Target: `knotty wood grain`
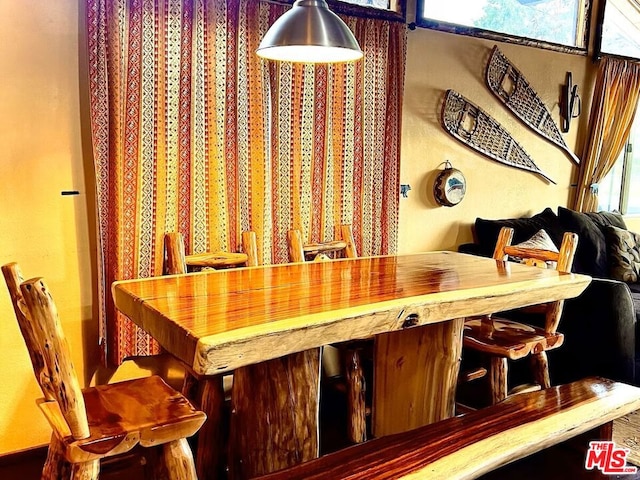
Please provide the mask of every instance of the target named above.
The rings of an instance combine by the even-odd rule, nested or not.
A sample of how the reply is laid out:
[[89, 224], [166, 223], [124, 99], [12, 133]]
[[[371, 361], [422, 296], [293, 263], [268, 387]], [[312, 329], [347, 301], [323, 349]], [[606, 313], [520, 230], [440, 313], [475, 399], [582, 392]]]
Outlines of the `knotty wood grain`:
[[507, 378], [508, 366], [506, 357], [495, 356], [490, 357], [490, 380], [492, 404], [496, 404], [507, 398], [508, 392], [508, 385]]
[[13, 262], [2, 266], [2, 270], [12, 303], [18, 324], [28, 350], [35, 376], [42, 391], [44, 396], [48, 400], [54, 400], [53, 388], [48, 375], [41, 346], [38, 343], [33, 324], [25, 316], [20, 307], [19, 302], [22, 297], [20, 290], [20, 285], [24, 280], [21, 270], [17, 263]]
[[201, 409], [208, 417], [199, 432], [198, 441], [198, 447], [196, 455], [196, 467], [199, 480], [224, 478], [224, 473], [226, 466], [226, 452], [227, 438], [224, 427], [224, 407], [225, 397], [222, 375], [200, 378], [197, 383], [198, 391], [198, 403]]
[[[90, 436], [84, 400], [72, 361], [69, 347], [61, 327], [57, 310], [47, 286], [41, 278], [34, 278], [22, 283], [20, 289], [25, 308], [20, 308], [33, 326], [32, 338], [25, 336], [25, 342], [35, 341], [34, 345], [27, 345], [28, 348], [41, 352], [47, 374], [45, 384], [41, 385], [42, 391], [50, 391], [55, 399], [55, 403], [58, 407], [74, 439], [83, 439]], [[42, 377], [37, 377], [38, 381], [42, 381]]]
[[366, 441], [366, 413], [365, 396], [366, 386], [364, 373], [361, 362], [360, 352], [357, 346], [343, 345], [341, 349], [346, 379], [347, 407], [347, 431], [349, 439], [352, 443], [360, 443]]
[[258, 364], [240, 368], [235, 372], [232, 393], [232, 410], [229, 447], [230, 455], [230, 476], [235, 480], [244, 479], [286, 468], [317, 457], [319, 453], [318, 425], [320, 366], [320, 349], [316, 348]]
[[203, 253], [188, 255], [185, 258], [186, 265], [194, 267], [208, 267], [218, 269], [241, 266], [245, 265], [250, 257], [244, 253], [220, 252], [213, 252], [211, 253]]
[[[500, 356], [514, 360], [520, 359], [535, 353], [560, 347], [564, 341], [564, 335], [558, 332], [550, 333], [541, 328], [497, 317], [493, 316], [470, 319], [466, 321], [464, 342], [465, 346], [492, 355]], [[553, 301], [550, 305], [557, 303]]]
[[257, 249], [257, 237], [255, 231], [243, 231], [242, 234], [242, 245], [243, 251], [247, 256], [246, 266], [255, 266], [259, 265]]
[[163, 274], [167, 275], [182, 274], [187, 273], [187, 266], [185, 258], [185, 245], [183, 235], [179, 232], [169, 232], [164, 235], [164, 249], [163, 270]]
[[61, 441], [54, 432], [51, 437], [50, 443], [48, 449], [47, 458], [44, 465], [41, 477], [42, 480], [57, 480], [66, 478], [70, 478], [72, 465], [64, 458], [65, 449]]
[[456, 319], [451, 321], [407, 329], [377, 336], [374, 345], [374, 383], [372, 413], [373, 417], [372, 426], [374, 436], [379, 437], [409, 430], [454, 416], [455, 409], [455, 394], [462, 348], [462, 334], [464, 319]]
[[472, 479], [505, 464], [566, 440], [605, 424], [640, 407], [640, 388], [597, 378], [590, 378], [566, 385], [510, 397], [500, 404], [403, 433], [375, 439], [314, 460], [293, 468], [262, 477], [261, 480], [319, 480], [332, 479], [367, 480]]
[[229, 371], [242, 366], [330, 343], [366, 338], [382, 333], [401, 329], [405, 316], [416, 313], [421, 325], [457, 318], [480, 315], [579, 295], [591, 280], [587, 276], [563, 273], [451, 252], [432, 252], [422, 254], [335, 260], [331, 262], [288, 264], [115, 282], [112, 288], [117, 308], [157, 339], [166, 350], [192, 367], [197, 374], [208, 375]]
[[82, 393], [86, 405], [88, 422], [91, 427], [89, 436], [83, 439], [69, 440], [70, 432], [57, 402], [40, 401], [38, 405], [54, 430], [60, 438], [65, 438], [65, 456], [69, 461], [80, 463], [126, 452], [138, 444], [147, 447], [158, 445], [177, 439], [190, 436], [197, 432], [205, 419], [205, 415], [198, 411], [181, 396], [156, 376], [84, 389]]
[[194, 463], [190, 448], [186, 439], [183, 438], [166, 443], [162, 447], [162, 455], [163, 461], [169, 480], [198, 480]]

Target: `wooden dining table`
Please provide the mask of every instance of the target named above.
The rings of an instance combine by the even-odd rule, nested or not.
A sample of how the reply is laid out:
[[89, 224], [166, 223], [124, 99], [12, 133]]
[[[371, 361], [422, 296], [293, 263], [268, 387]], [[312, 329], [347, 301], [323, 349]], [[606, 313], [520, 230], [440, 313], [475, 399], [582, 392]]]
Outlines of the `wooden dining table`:
[[[200, 435], [197, 455], [199, 478], [216, 478], [227, 464], [231, 478], [251, 478], [317, 457], [319, 453], [318, 425], [321, 346], [357, 339], [375, 338], [372, 433], [378, 437], [415, 428], [453, 416], [464, 318], [578, 296], [587, 286], [591, 277], [560, 272], [453, 252], [424, 253], [254, 267], [114, 282], [112, 291], [116, 307], [147, 332], [204, 384], [200, 407], [210, 416]], [[228, 451], [222, 436], [222, 375], [234, 371]]]

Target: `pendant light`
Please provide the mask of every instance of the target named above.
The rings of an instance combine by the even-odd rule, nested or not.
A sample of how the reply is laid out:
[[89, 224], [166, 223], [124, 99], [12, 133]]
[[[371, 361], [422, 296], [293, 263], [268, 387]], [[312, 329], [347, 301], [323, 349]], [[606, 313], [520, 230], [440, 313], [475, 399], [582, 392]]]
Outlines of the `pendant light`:
[[310, 63], [333, 63], [353, 61], [360, 59], [363, 55], [358, 43], [350, 29], [336, 14], [330, 11], [325, 0], [296, 0], [293, 7], [276, 20], [264, 36], [257, 50], [257, 54], [264, 58], [279, 61], [284, 61]]

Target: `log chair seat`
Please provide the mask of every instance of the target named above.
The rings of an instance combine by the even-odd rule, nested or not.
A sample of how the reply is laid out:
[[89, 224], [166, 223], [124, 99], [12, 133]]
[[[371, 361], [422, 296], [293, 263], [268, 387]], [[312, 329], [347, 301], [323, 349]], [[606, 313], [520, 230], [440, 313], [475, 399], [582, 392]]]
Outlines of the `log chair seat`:
[[464, 346], [476, 349], [489, 354], [515, 360], [537, 353], [560, 347], [564, 340], [564, 335], [559, 332], [550, 333], [541, 328], [531, 325], [503, 319], [498, 317], [491, 318], [475, 318], [466, 321], [464, 327]]
[[71, 463], [81, 463], [127, 452], [139, 444], [144, 447], [151, 447], [194, 435], [206, 419], [205, 414], [197, 410], [181, 395], [170, 387], [158, 376], [149, 377], [89, 388], [82, 390], [88, 420], [90, 436], [82, 439], [74, 439], [61, 411], [58, 402], [41, 399], [38, 405], [58, 437], [63, 439], [64, 455]]
[[[640, 407], [640, 388], [600, 378], [593, 377], [568, 384], [510, 397], [498, 404], [459, 417], [455, 417], [409, 431], [374, 439], [299, 465], [264, 476], [260, 480], [331, 480], [347, 479], [352, 480], [447, 479], [473, 479], [499, 467], [599, 427]], [[610, 436], [610, 429], [603, 429], [605, 436]]]

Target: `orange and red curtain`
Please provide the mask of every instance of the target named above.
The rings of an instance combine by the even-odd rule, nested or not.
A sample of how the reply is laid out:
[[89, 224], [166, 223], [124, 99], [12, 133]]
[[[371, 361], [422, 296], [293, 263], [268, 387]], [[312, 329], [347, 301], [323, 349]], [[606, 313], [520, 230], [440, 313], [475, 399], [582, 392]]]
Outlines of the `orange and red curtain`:
[[344, 16], [366, 54], [363, 61], [342, 65], [278, 64], [262, 60], [254, 53], [267, 28], [289, 7], [253, 0], [88, 0], [87, 12], [91, 122], [97, 190], [100, 305], [100, 331], [111, 363], [118, 364], [127, 357], [157, 353], [160, 348], [142, 331], [114, 309], [109, 287], [113, 281], [162, 274], [162, 241], [165, 231], [181, 231], [189, 253], [220, 250], [237, 251], [242, 230], [257, 232], [259, 256], [263, 263], [287, 262], [286, 231], [295, 226], [309, 242], [334, 238], [336, 225], [352, 223], [358, 250], [363, 256], [395, 252], [398, 218], [400, 132], [406, 40], [404, 23]]

